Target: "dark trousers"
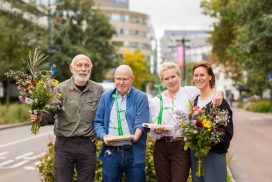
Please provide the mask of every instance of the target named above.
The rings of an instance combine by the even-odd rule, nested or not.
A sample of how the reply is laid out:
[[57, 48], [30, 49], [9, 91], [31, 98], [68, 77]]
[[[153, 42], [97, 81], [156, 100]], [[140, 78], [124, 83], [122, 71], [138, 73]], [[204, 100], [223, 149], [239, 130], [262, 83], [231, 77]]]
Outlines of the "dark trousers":
[[155, 141], [154, 152], [154, 162], [155, 170], [158, 182], [187, 182], [187, 180], [189, 175], [190, 167], [190, 152], [188, 151], [184, 151], [183, 146], [184, 148], [184, 143], [182, 140], [169, 142], [162, 139]]
[[90, 138], [70, 137], [72, 138], [60, 137], [56, 137], [55, 146], [54, 160], [54, 164], [55, 182], [71, 182], [74, 172], [74, 168], [76, 168], [78, 178], [77, 182], [94, 182], [96, 163], [96, 145], [92, 142]]

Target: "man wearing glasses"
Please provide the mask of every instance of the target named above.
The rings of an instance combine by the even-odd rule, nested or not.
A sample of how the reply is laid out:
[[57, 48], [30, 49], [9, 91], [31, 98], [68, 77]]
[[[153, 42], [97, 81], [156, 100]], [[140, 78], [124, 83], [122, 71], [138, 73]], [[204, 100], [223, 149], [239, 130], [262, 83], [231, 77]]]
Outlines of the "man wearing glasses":
[[[116, 69], [114, 81], [116, 88], [107, 91], [102, 94], [94, 120], [94, 124], [97, 137], [104, 142], [99, 158], [103, 164], [103, 182], [114, 182], [121, 181], [124, 172], [127, 182], [145, 182], [145, 163], [146, 141], [146, 137], [147, 131], [142, 127], [142, 123], [149, 122], [149, 112], [147, 95], [143, 92], [137, 89], [132, 86], [134, 79], [133, 71], [128, 65], [121, 65]], [[123, 136], [125, 135], [132, 135], [131, 140], [124, 140], [115, 142], [109, 141], [110, 136]]]

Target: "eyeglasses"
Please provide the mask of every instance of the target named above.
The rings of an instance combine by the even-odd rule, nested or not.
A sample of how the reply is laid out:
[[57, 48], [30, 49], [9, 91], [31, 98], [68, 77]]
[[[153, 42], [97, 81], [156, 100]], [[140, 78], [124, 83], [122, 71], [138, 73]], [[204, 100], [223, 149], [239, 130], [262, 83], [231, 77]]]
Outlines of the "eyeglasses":
[[126, 82], [132, 78], [115, 78], [116, 81], [121, 82], [121, 81]]

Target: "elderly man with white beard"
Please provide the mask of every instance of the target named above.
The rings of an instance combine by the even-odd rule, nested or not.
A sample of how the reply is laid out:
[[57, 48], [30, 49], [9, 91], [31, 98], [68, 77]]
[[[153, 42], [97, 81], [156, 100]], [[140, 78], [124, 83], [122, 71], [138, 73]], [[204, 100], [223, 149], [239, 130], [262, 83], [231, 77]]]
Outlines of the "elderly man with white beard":
[[92, 63], [89, 57], [80, 53], [74, 57], [70, 65], [70, 70], [72, 74], [71, 78], [61, 83], [57, 87], [57, 92], [63, 94], [63, 102], [62, 100], [63, 109], [54, 113], [43, 113], [38, 115], [30, 114], [30, 118], [32, 122], [41, 122], [41, 125], [45, 125], [51, 121], [55, 121], [54, 132], [56, 136], [54, 158], [55, 156], [54, 166], [55, 182], [68, 182], [72, 181], [73, 172], [76, 167], [79, 182], [93, 182], [95, 174], [96, 162], [95, 131], [94, 132], [93, 121], [99, 100], [103, 91], [103, 87], [93, 81], [89, 80], [92, 68]]

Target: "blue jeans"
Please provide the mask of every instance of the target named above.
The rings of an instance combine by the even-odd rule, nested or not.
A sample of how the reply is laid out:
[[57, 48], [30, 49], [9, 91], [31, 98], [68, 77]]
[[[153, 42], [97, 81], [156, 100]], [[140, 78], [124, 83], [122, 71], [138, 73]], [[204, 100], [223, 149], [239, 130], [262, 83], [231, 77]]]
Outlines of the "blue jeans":
[[227, 180], [227, 176], [226, 159], [226, 155], [225, 153], [221, 154], [212, 152], [209, 152], [208, 156], [203, 158], [203, 166], [204, 176], [200, 177], [197, 177], [196, 174], [196, 161], [197, 163], [196, 157], [195, 157], [193, 152], [191, 150], [191, 165], [192, 181], [195, 182], [226, 182]]
[[134, 164], [133, 155], [133, 151], [132, 149], [128, 150], [118, 151], [110, 149], [106, 149], [103, 155], [104, 155], [104, 160], [102, 161], [103, 171], [102, 169], [103, 182], [120, 182], [122, 179], [123, 174], [125, 174], [126, 182], [144, 182], [146, 181], [145, 176], [145, 164]]

